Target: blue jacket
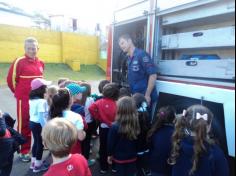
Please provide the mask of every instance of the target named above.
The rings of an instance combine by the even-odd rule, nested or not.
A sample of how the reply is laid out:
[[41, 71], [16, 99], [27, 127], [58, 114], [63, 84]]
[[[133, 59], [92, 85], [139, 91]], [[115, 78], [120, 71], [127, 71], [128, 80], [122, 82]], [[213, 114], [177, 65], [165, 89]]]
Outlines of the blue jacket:
[[119, 161], [124, 162], [137, 158], [137, 144], [138, 146], [137, 140], [133, 140], [133, 141], [126, 138], [120, 134], [118, 133], [119, 129], [119, 126], [116, 122], [115, 124], [113, 124], [109, 131], [108, 142], [108, 156], [113, 156], [114, 159]]
[[[133, 57], [128, 59], [128, 80], [132, 94], [139, 93], [145, 95], [146, 91], [148, 86], [149, 76], [157, 73], [157, 69], [154, 63], [149, 54], [142, 50], [136, 48], [134, 52], [134, 56]], [[157, 92], [155, 87], [151, 95], [152, 101], [153, 102], [157, 101]]]
[[150, 168], [152, 172], [161, 174], [166, 175], [171, 175], [171, 171], [172, 169], [170, 165], [168, 165], [167, 161], [170, 155], [172, 147], [172, 137], [174, 130], [174, 126], [169, 125], [165, 125], [154, 134], [151, 139], [150, 144], [150, 155], [149, 159], [150, 163]]
[[73, 104], [71, 108], [71, 112], [72, 111], [79, 114], [83, 117], [85, 117], [85, 113], [84, 106], [82, 106], [78, 104]]
[[[205, 144], [206, 148], [207, 148], [207, 152], [203, 154], [198, 163], [198, 167], [197, 171], [191, 176], [229, 176], [229, 168], [228, 163], [223, 152], [220, 148], [219, 146], [215, 145], [210, 146], [209, 144]], [[194, 142], [192, 137], [186, 137], [181, 143], [181, 148], [180, 155], [177, 161], [176, 165], [173, 166], [173, 171], [172, 176], [190, 176], [189, 173], [192, 167], [192, 159], [194, 154], [194, 150], [193, 148]]]

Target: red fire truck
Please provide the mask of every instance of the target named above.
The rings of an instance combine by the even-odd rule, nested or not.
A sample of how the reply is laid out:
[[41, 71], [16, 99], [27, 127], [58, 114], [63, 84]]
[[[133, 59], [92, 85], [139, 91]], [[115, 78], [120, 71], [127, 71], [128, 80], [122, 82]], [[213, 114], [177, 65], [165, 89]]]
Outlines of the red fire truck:
[[215, 113], [215, 119], [213, 125], [214, 133], [221, 145], [233, 165], [231, 170], [234, 176], [235, 148], [235, 1], [233, 0], [168, 0], [136, 0], [136, 1], [114, 12], [114, 21], [110, 29], [109, 37], [108, 56], [107, 77], [113, 81], [118, 83], [122, 86], [128, 86], [127, 79], [126, 57], [121, 51], [118, 44], [118, 39], [120, 35], [128, 33], [133, 39], [136, 46], [145, 50], [151, 54], [158, 68], [158, 78], [156, 82], [157, 91], [159, 95], [158, 106], [174, 105], [179, 113], [184, 109], [194, 104], [202, 104], [210, 108]]

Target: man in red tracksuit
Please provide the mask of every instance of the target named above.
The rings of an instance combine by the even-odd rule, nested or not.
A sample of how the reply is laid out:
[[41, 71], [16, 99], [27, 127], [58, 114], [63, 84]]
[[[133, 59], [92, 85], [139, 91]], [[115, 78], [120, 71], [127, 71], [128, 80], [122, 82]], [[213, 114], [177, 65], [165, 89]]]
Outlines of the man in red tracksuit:
[[8, 73], [7, 80], [8, 86], [14, 94], [17, 101], [17, 115], [18, 125], [17, 130], [27, 139], [27, 143], [21, 146], [20, 159], [24, 162], [28, 162], [31, 160], [29, 155], [31, 147], [31, 132], [29, 128], [29, 96], [31, 89], [31, 81], [37, 78], [42, 78], [44, 69], [44, 63], [37, 58], [38, 49], [38, 43], [36, 39], [30, 37], [25, 40], [25, 56], [16, 59], [11, 66]]

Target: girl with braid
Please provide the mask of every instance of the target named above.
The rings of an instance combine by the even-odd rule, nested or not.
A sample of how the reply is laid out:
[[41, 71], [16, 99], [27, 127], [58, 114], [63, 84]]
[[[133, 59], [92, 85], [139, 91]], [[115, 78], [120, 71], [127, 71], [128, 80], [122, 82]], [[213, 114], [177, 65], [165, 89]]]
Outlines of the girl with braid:
[[170, 156], [172, 145], [172, 137], [174, 130], [174, 122], [176, 118], [176, 111], [174, 107], [170, 106], [165, 106], [167, 107], [161, 107], [158, 111], [156, 120], [153, 124], [150, 130], [147, 135], [147, 140], [149, 144], [150, 151], [149, 156], [149, 164], [152, 175], [153, 176], [170, 176], [171, 174], [172, 168], [167, 162], [167, 161]]
[[177, 119], [176, 127], [175, 131], [173, 135], [173, 147], [169, 161], [168, 159], [169, 164], [173, 165], [172, 176], [229, 176], [229, 169], [227, 161], [223, 152], [217, 144], [211, 139], [209, 134], [211, 130], [211, 125], [214, 117], [212, 112], [207, 108], [201, 105], [194, 105], [184, 111], [182, 116]]

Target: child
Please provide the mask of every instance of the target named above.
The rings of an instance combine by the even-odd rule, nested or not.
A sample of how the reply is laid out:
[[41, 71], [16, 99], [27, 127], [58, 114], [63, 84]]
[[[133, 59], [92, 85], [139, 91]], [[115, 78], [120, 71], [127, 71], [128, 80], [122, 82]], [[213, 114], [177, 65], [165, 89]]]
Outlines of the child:
[[[83, 93], [87, 91], [85, 86], [80, 86], [80, 84], [73, 82], [75, 83], [71, 83], [66, 86], [66, 89], [68, 89], [70, 93], [72, 102], [71, 101], [72, 105], [70, 107], [70, 112], [74, 112], [80, 115], [83, 121], [85, 131], [88, 127], [87, 124], [84, 118], [85, 116], [84, 106], [82, 106], [78, 103], [82, 100], [83, 96]], [[68, 116], [69, 116], [68, 112], [66, 113], [64, 114]]]
[[122, 87], [121, 89], [120, 87], [119, 99], [123, 97], [127, 96], [131, 97], [131, 93], [128, 88]]
[[74, 125], [72, 123], [65, 119], [59, 118], [55, 118], [47, 123], [43, 130], [42, 134], [43, 138], [44, 144], [49, 150], [52, 154], [53, 159], [53, 163], [52, 165], [44, 176], [79, 176], [91, 176], [91, 173], [86, 160], [84, 157], [78, 154], [70, 154], [71, 149], [73, 145], [74, 144], [75, 144], [78, 138], [78, 132]]
[[[110, 81], [106, 80], [102, 80], [99, 84], [98, 88], [99, 92], [100, 95], [94, 94], [91, 95], [91, 97], [95, 100], [93, 101], [97, 101], [103, 98], [102, 91], [103, 93], [103, 89], [106, 85], [110, 83]], [[98, 123], [98, 121], [94, 119], [96, 123], [96, 127], [94, 129], [92, 133], [92, 138], [97, 138], [98, 134], [99, 121]]]
[[53, 97], [53, 101], [52, 105], [50, 109], [50, 118], [60, 117], [64, 118], [73, 123], [76, 127], [78, 131], [78, 139], [77, 143], [72, 149], [71, 153], [81, 153], [81, 149], [80, 142], [84, 140], [86, 135], [84, 131], [84, 126], [83, 118], [78, 114], [71, 111], [71, 107], [73, 103], [73, 97], [71, 96], [77, 95], [79, 91], [83, 91], [85, 90], [78, 85], [73, 84], [68, 87], [70, 88], [63, 89], [59, 89], [58, 94]]
[[148, 174], [148, 155], [149, 149], [148, 151], [148, 146], [146, 138], [147, 138], [147, 133], [150, 128], [150, 125], [148, 109], [148, 104], [146, 100], [145, 96], [139, 93], [135, 93], [132, 98], [135, 102], [137, 111], [138, 111], [138, 115], [140, 127], [140, 134], [138, 138], [138, 159], [137, 163], [138, 169], [138, 176], [142, 176]]
[[134, 101], [133, 101], [131, 97], [123, 97], [118, 101], [117, 106], [117, 114], [116, 121], [112, 126], [109, 133], [108, 144], [108, 161], [111, 165], [112, 161], [116, 164], [117, 174], [117, 176], [134, 176], [136, 175], [136, 171], [137, 151], [138, 137], [140, 133], [140, 127], [139, 123], [138, 114], [136, 110], [136, 106]]
[[149, 164], [152, 174], [152, 176], [170, 176], [171, 174], [171, 167], [167, 162], [171, 152], [172, 142], [172, 137], [174, 130], [174, 121], [176, 116], [174, 107], [169, 106], [160, 108], [157, 114], [157, 119], [153, 125], [147, 136], [147, 138], [150, 144]]
[[82, 148], [83, 152], [82, 152], [86, 159], [88, 160], [89, 166], [91, 166], [95, 164], [95, 160], [89, 160], [91, 146], [90, 145], [93, 132], [96, 127], [96, 123], [94, 119], [92, 117], [89, 111], [89, 107], [94, 103], [94, 99], [91, 97], [91, 85], [87, 83], [81, 83], [81, 86], [86, 87], [86, 91], [83, 94], [81, 102], [80, 100], [80, 105], [84, 106], [85, 116], [85, 120], [88, 126], [88, 127], [86, 131], [86, 137], [84, 141], [82, 143]]
[[99, 99], [103, 98], [102, 91], [103, 93], [103, 89], [107, 84], [111, 83], [107, 80], [102, 80], [99, 84], [98, 88], [100, 95], [96, 95], [96, 94], [91, 95], [94, 99], [94, 101], [98, 101]]
[[100, 131], [100, 147], [99, 151], [100, 159], [101, 174], [105, 174], [108, 170], [109, 164], [108, 166], [107, 157], [107, 141], [109, 130], [115, 120], [116, 114], [116, 100], [118, 99], [119, 93], [119, 88], [116, 84], [112, 83], [106, 85], [103, 89], [103, 94], [104, 98], [101, 99], [92, 104], [89, 108], [89, 112], [91, 113], [92, 117], [96, 119], [101, 123], [100, 126], [99, 133]]
[[47, 100], [49, 107], [52, 105], [52, 99], [58, 92], [58, 87], [56, 86], [50, 86], [49, 88], [48, 86], [47, 95]]
[[0, 175], [3, 176], [10, 176], [11, 171], [12, 169], [14, 153], [14, 140], [11, 135], [9, 131], [7, 130], [7, 126], [3, 117], [3, 114], [0, 110]]
[[38, 79], [34, 79], [31, 83], [31, 88], [29, 105], [30, 109], [30, 123], [29, 125], [33, 135], [34, 143], [33, 141], [32, 153], [31, 164], [30, 169], [33, 169], [34, 174], [35, 173], [47, 170], [48, 168], [42, 163], [43, 150], [42, 135], [41, 137], [42, 127], [46, 124], [48, 117], [48, 104], [46, 99], [45, 99], [47, 91], [47, 86], [48, 86], [52, 83], [40, 78], [36, 78]]
[[223, 152], [220, 148], [209, 136], [213, 119], [213, 113], [207, 108], [201, 105], [195, 105], [190, 107], [184, 111], [182, 116], [178, 119], [175, 128], [176, 128], [173, 137], [173, 148], [169, 159], [169, 163], [173, 165], [172, 176], [224, 176], [229, 176], [229, 169], [227, 161]]
[[65, 82], [69, 81], [69, 78], [59, 78], [58, 81], [58, 85], [61, 89], [63, 87]]

